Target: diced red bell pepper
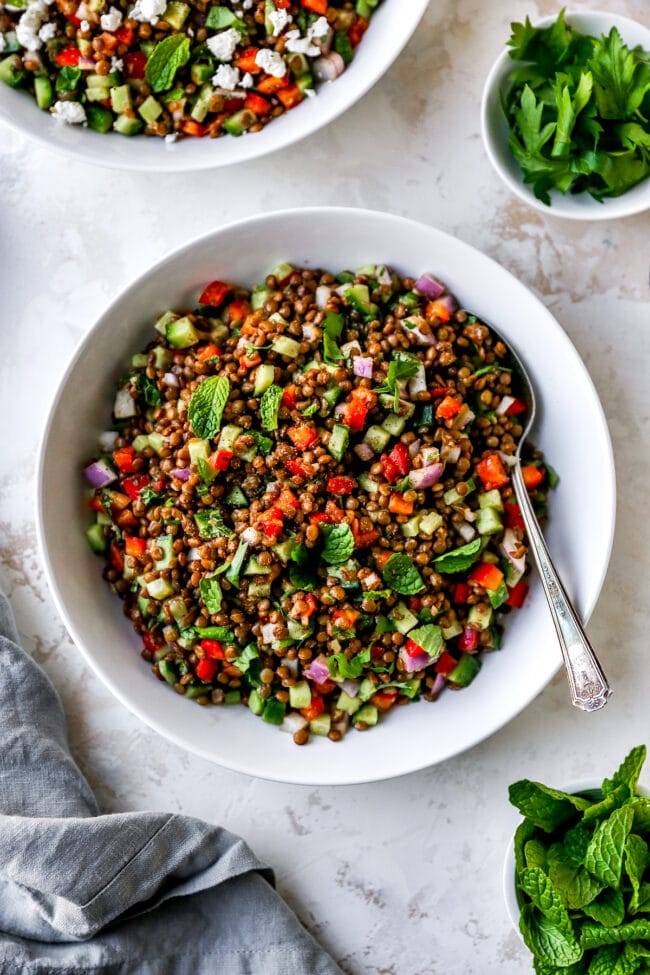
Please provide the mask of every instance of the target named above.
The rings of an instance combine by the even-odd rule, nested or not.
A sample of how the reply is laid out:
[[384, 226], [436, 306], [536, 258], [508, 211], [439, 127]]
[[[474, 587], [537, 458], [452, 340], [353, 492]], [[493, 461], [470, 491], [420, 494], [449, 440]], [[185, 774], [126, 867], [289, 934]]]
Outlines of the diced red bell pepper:
[[240, 110], [244, 107], [245, 102], [245, 98], [227, 98], [224, 102], [224, 113], [226, 116]]
[[453, 397], [446, 395], [436, 409], [436, 417], [444, 419], [451, 419], [459, 413], [462, 405], [460, 401]]
[[292, 0], [275, 0], [275, 5], [277, 9], [290, 9]]
[[335, 609], [332, 614], [332, 620], [333, 624], [341, 629], [346, 631], [353, 630], [360, 615], [359, 610], [348, 607]]
[[395, 704], [398, 696], [398, 692], [397, 688], [387, 688], [389, 689], [377, 691], [370, 699], [370, 703], [374, 705], [379, 711], [386, 712]]
[[[121, 511], [129, 506], [132, 500], [128, 494], [115, 491], [109, 491], [108, 495], [109, 497], [111, 508], [113, 510]], [[137, 490], [135, 496], [136, 498], [138, 495]]]
[[124, 554], [116, 541], [111, 541], [109, 548], [109, 554], [111, 563], [114, 569], [119, 573], [123, 573], [124, 569]]
[[199, 298], [199, 304], [217, 307], [221, 304], [232, 289], [231, 285], [227, 283], [216, 280], [213, 281], [204, 289]]
[[210, 359], [220, 357], [222, 353], [218, 346], [213, 343], [207, 343], [198, 349], [196, 353], [196, 357], [199, 361], [204, 362]]
[[438, 299], [427, 304], [425, 314], [427, 319], [435, 318], [444, 323], [448, 322], [451, 317], [451, 313], [447, 306], [443, 300]]
[[344, 495], [351, 494], [357, 487], [357, 482], [354, 478], [345, 476], [334, 476], [328, 479], [326, 490], [330, 493], [338, 495]]
[[282, 531], [284, 523], [284, 513], [279, 507], [274, 505], [269, 509], [263, 512], [259, 516], [259, 524], [266, 535], [270, 538], [277, 538]]
[[276, 94], [280, 90], [287, 87], [290, 83], [288, 74], [280, 78], [270, 75], [265, 77], [255, 84], [258, 91], [266, 95]]
[[257, 353], [253, 353], [248, 355], [244, 356], [240, 359], [240, 368], [244, 370], [248, 370], [261, 363], [261, 356]]
[[539, 468], [532, 465], [526, 465], [521, 468], [521, 471], [525, 485], [528, 491], [534, 490], [543, 482], [545, 474], [544, 468]]
[[470, 590], [468, 584], [460, 582], [455, 585], [453, 600], [456, 603], [466, 603], [468, 599]]
[[152, 652], [154, 652], [159, 649], [164, 645], [164, 640], [159, 635], [147, 630], [142, 634], [143, 644], [146, 649]]
[[348, 38], [352, 47], [357, 48], [370, 23], [359, 15], [348, 31]]
[[492, 453], [480, 461], [476, 466], [476, 472], [482, 481], [487, 492], [488, 491], [505, 486], [509, 482], [509, 477], [499, 454], [497, 453]]
[[280, 405], [285, 407], [290, 410], [295, 409], [297, 401], [297, 387], [293, 384], [289, 384], [284, 390], [281, 398]]
[[504, 579], [504, 573], [500, 570], [498, 566], [488, 562], [477, 564], [469, 576], [469, 581], [482, 586], [487, 590], [494, 591], [498, 589]]
[[128, 52], [124, 57], [124, 71], [127, 78], [131, 80], [139, 80], [144, 79], [147, 60], [147, 56], [141, 51]]
[[411, 638], [407, 638], [404, 648], [406, 653], [410, 657], [416, 657], [420, 655], [425, 652], [423, 648], [412, 639]]
[[391, 551], [383, 550], [375, 553], [374, 554], [375, 561], [381, 570], [391, 556]]
[[400, 477], [400, 473], [399, 469], [389, 455], [383, 454], [380, 458], [380, 463], [382, 467], [384, 476], [389, 484], [393, 484]]
[[201, 680], [205, 682], [210, 682], [214, 677], [218, 669], [218, 665], [216, 661], [212, 659], [206, 658], [198, 662], [195, 667], [195, 675]]
[[87, 503], [87, 507], [92, 510], [98, 512], [106, 513], [105, 507], [100, 496], [94, 495]]
[[396, 467], [399, 473], [404, 476], [410, 472], [412, 466], [410, 456], [407, 447], [401, 443], [397, 443], [388, 455], [390, 459]]
[[113, 32], [119, 44], [123, 44], [129, 47], [132, 45], [134, 37], [134, 33], [133, 29], [129, 28], [122, 24], [117, 30]]
[[301, 423], [288, 428], [287, 433], [297, 450], [305, 450], [318, 441], [318, 433], [315, 427], [309, 424]]
[[235, 60], [235, 64], [241, 71], [252, 74], [260, 73], [262, 69], [256, 62], [256, 57], [260, 49], [255, 47], [251, 47], [244, 50]]
[[75, 27], [80, 27], [81, 22], [80, 18], [73, 14], [66, 14], [65, 19]]
[[184, 119], [180, 125], [181, 131], [190, 136], [197, 138], [204, 138], [208, 133], [208, 127], [191, 119]]
[[392, 492], [389, 501], [388, 507], [390, 512], [400, 515], [407, 516], [412, 514], [414, 509], [414, 505], [413, 501], [407, 501], [400, 492]]
[[439, 397], [443, 397], [447, 395], [451, 390], [447, 387], [435, 387], [429, 391], [434, 398]]
[[244, 104], [244, 108], [252, 112], [258, 116], [264, 116], [270, 112], [272, 108], [271, 104], [268, 100], [256, 93], [250, 93], [245, 99]]
[[205, 638], [200, 641], [200, 644], [207, 657], [213, 660], [225, 660], [226, 658], [224, 649], [220, 641], [213, 639], [209, 639]]
[[301, 5], [305, 8], [319, 15], [325, 15], [327, 11], [328, 0], [301, 0]]
[[519, 580], [513, 587], [509, 588], [509, 596], [505, 603], [505, 605], [515, 608], [521, 608], [526, 598], [530, 586], [523, 580]]
[[310, 477], [312, 473], [306, 464], [294, 459], [285, 460], [285, 466], [288, 471], [295, 476], [306, 478]]
[[134, 473], [134, 468], [133, 464], [136, 454], [135, 449], [131, 446], [127, 446], [118, 449], [114, 452], [113, 457], [114, 462], [118, 469], [122, 473]]
[[527, 407], [525, 402], [517, 398], [516, 397], [505, 412], [505, 415], [512, 416], [521, 414], [527, 412]]
[[301, 102], [302, 102], [305, 97], [301, 88], [297, 84], [293, 84], [280, 89], [276, 92], [276, 96], [286, 109], [289, 110], [293, 108]]
[[217, 472], [223, 472], [228, 469], [233, 456], [233, 452], [225, 449], [218, 449], [211, 454], [208, 460], [209, 465]]
[[518, 528], [523, 530], [525, 526], [519, 505], [515, 502], [506, 501], [504, 504], [505, 514], [505, 528]]
[[304, 597], [304, 601], [306, 605], [306, 608], [299, 618], [303, 625], [307, 625], [311, 616], [318, 610], [318, 601], [313, 593], [306, 593]]
[[471, 653], [477, 651], [479, 644], [479, 631], [470, 627], [465, 627], [458, 640], [458, 648], [462, 651]]
[[376, 661], [382, 659], [386, 648], [379, 644], [372, 644], [370, 650], [370, 654], [371, 660]]
[[230, 322], [237, 322], [242, 321], [251, 313], [251, 306], [245, 299], [239, 299], [231, 302], [228, 306], [228, 314]]
[[313, 689], [320, 695], [326, 695], [330, 693], [338, 687], [335, 682], [329, 679], [324, 680], [326, 681], [320, 682], [313, 681], [312, 684]]
[[285, 516], [293, 517], [300, 508], [300, 502], [290, 488], [283, 488], [278, 498], [276, 503]]
[[68, 45], [59, 51], [56, 55], [54, 59], [59, 66], [77, 66], [81, 57], [80, 49], [75, 45]]
[[411, 611], [417, 614], [422, 610], [423, 606], [423, 602], [421, 597], [415, 595], [410, 597], [409, 596], [408, 606]]
[[377, 394], [363, 386], [359, 386], [351, 391], [349, 400], [336, 409], [343, 421], [353, 432], [362, 432], [369, 412], [376, 406], [377, 400]]
[[129, 536], [125, 535], [124, 538], [126, 555], [131, 557], [140, 558], [145, 554], [147, 546], [146, 540], [137, 536]]
[[[357, 531], [353, 531], [355, 545], [355, 549], [363, 549], [372, 546], [380, 536], [379, 530], [374, 529], [370, 529], [364, 532]], [[369, 592], [369, 598], [371, 598], [371, 594]]]
[[311, 703], [308, 707], [301, 709], [301, 714], [310, 721], [314, 719], [319, 715], [325, 711], [325, 704], [323, 698], [320, 694], [312, 694]]
[[314, 523], [340, 524], [343, 520], [345, 515], [344, 511], [335, 504], [332, 500], [328, 500], [324, 512], [315, 512], [310, 515], [310, 522]]
[[446, 677], [456, 668], [458, 662], [452, 655], [445, 651], [442, 653], [434, 665], [434, 671], [438, 674], [440, 674]]
[[137, 525], [138, 522], [136, 517], [130, 509], [123, 509], [114, 515], [115, 521], [118, 528], [123, 531], [133, 528]]
[[137, 475], [127, 478], [122, 481], [122, 487], [131, 500], [139, 499], [140, 491], [151, 482], [151, 478], [146, 474], [141, 475]]

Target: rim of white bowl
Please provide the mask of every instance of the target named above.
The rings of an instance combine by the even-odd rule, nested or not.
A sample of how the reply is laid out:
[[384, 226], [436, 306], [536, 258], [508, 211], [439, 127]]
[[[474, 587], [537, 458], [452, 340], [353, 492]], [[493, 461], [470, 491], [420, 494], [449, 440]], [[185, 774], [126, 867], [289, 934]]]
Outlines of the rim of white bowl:
[[[165, 173], [197, 172], [237, 165], [259, 159], [298, 143], [333, 122], [364, 97], [393, 65], [414, 34], [427, 8], [429, 0], [408, 0], [412, 21], [405, 18], [405, 30], [398, 35], [395, 47], [387, 59], [378, 58], [364, 66], [366, 71], [350, 77], [348, 95], [319, 111], [308, 112], [311, 105], [318, 106], [318, 97], [303, 105], [305, 124], [297, 134], [289, 127], [285, 132], [267, 126], [259, 133], [251, 133], [237, 141], [241, 150], [234, 159], [219, 160], [219, 139], [210, 141], [215, 151], [212, 157], [203, 158], [177, 152], [183, 144], [166, 147], [160, 138], [160, 156], [153, 161], [138, 160], [137, 141], [133, 153], [125, 154], [124, 158], [98, 158], [98, 153], [87, 149], [85, 142], [82, 149], [71, 148], [50, 138], [45, 124], [34, 131], [28, 130], [4, 111], [0, 99], [0, 119], [13, 130], [62, 156], [73, 158], [98, 167], [126, 171]], [[54, 119], [45, 117], [44, 123], [56, 124]], [[100, 133], [91, 133], [99, 137]]]
[[[620, 219], [640, 214], [650, 209], [650, 176], [645, 179], [646, 200], [625, 203], [626, 194], [620, 197], [609, 198], [601, 204], [591, 200], [592, 205], [576, 207], [572, 197], [552, 191], [552, 205], [548, 206], [536, 198], [532, 190], [524, 183], [522, 177], [514, 178], [501, 162], [487, 114], [499, 94], [499, 78], [510, 59], [508, 48], [504, 48], [491, 67], [483, 87], [480, 110], [481, 136], [486, 153], [493, 167], [503, 182], [520, 200], [546, 215], [577, 221], [596, 221]], [[606, 26], [644, 31], [647, 36], [647, 46], [650, 50], [650, 28], [632, 18], [606, 11], [589, 9], [568, 11], [565, 16], [568, 23], [577, 23], [593, 19], [600, 21], [603, 30]], [[546, 27], [558, 18], [555, 14], [539, 18], [533, 22], [533, 27]]]
[[[385, 776], [375, 770], [352, 781], [312, 778], [308, 779], [286, 775], [282, 777], [260, 774], [259, 767], [220, 758], [218, 762], [210, 751], [197, 742], [189, 743], [169, 729], [163, 721], [144, 714], [136, 702], [126, 697], [118, 683], [98, 666], [92, 654], [86, 650], [61, 596], [46, 544], [42, 502], [45, 453], [55, 413], [69, 378], [86, 343], [90, 342], [128, 292], [135, 291], [152, 272], [174, 262], [187, 251], [217, 236], [226, 235], [234, 228], [254, 224], [261, 226], [297, 213], [314, 221], [322, 214], [356, 214], [361, 220], [388, 219], [414, 229], [432, 231], [473, 251], [511, 278], [517, 287], [525, 287], [512, 273], [480, 250], [456, 237], [426, 223], [383, 211], [352, 207], [321, 207], [288, 208], [233, 221], [198, 236], [170, 251], [122, 289], [78, 343], [60, 380], [50, 404], [46, 422], [38, 446], [34, 486], [37, 542], [50, 593], [75, 647], [98, 678], [125, 708], [162, 736], [184, 750], [228, 769], [255, 777], [299, 785], [358, 785], [390, 778], [396, 775]], [[585, 381], [593, 392], [594, 404], [600, 419], [607, 460], [606, 488], [610, 499], [607, 509], [610, 513], [606, 543], [606, 557], [590, 600], [584, 606], [583, 621], [587, 623], [598, 601], [607, 573], [613, 544], [616, 518], [616, 482], [613, 449], [604, 411], [596, 388], [585, 364], [563, 328], [530, 289], [526, 288], [532, 299], [536, 301], [557, 327], [559, 338], [577, 359]], [[471, 745], [462, 745], [445, 757], [445, 762], [488, 738], [523, 711], [542, 691], [562, 666], [559, 660], [550, 672], [546, 683], [525, 695], [505, 721], [499, 720]], [[399, 771], [398, 775], [411, 774], [438, 763], [419, 759], [415, 763]]]

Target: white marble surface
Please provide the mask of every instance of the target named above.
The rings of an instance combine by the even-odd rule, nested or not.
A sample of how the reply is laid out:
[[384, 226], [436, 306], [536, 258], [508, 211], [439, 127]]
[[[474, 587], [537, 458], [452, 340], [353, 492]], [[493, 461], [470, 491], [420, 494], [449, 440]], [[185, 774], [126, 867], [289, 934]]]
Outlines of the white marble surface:
[[[173, 809], [217, 821], [242, 834], [276, 869], [281, 892], [350, 975], [517, 975], [531, 970], [528, 957], [507, 919], [501, 895], [501, 859], [514, 820], [507, 802], [507, 784], [523, 774], [556, 782], [610, 769], [631, 745], [648, 739], [648, 600], [650, 532], [647, 504], [650, 470], [649, 215], [605, 224], [571, 224], [534, 212], [510, 196], [492, 171], [482, 150], [477, 117], [482, 79], [507, 36], [509, 20], [559, 11], [555, 0], [433, 0], [420, 30], [398, 62], [369, 95], [331, 127], [295, 148], [234, 171], [161, 178], [96, 170], [49, 154], [0, 126], [0, 411], [12, 423], [0, 457], [0, 581], [10, 594], [26, 644], [51, 675], [65, 699], [73, 749], [106, 809]], [[442, 766], [403, 779], [355, 788], [303, 789], [247, 779], [185, 754], [150, 731], [118, 704], [82, 663], [53, 608], [35, 548], [31, 485], [36, 446], [55, 384], [79, 338], [115, 293], [165, 252], [224, 221], [270, 208], [327, 203], [371, 206], [426, 220], [471, 242], [507, 266], [538, 293], [568, 331], [590, 369], [608, 417], [616, 455], [619, 486], [618, 524], [610, 572], [590, 629], [616, 690], [606, 711], [589, 716], [571, 710], [560, 676], [522, 715], [481, 746]], [[647, 0], [612, 0], [600, 6], [647, 21]]]

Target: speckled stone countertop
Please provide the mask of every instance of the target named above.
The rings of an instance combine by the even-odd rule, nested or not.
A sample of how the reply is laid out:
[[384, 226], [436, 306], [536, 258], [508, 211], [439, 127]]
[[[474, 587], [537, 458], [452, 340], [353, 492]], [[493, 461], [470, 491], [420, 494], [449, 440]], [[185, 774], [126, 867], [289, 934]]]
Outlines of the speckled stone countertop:
[[[214, 820], [243, 835], [276, 870], [280, 891], [350, 975], [520, 975], [531, 970], [528, 956], [508, 922], [501, 893], [501, 862], [514, 819], [507, 801], [507, 784], [521, 775], [559, 782], [612, 768], [631, 745], [648, 739], [650, 526], [647, 510], [650, 472], [650, 290], [650, 214], [613, 223], [570, 223], [533, 211], [512, 197], [494, 174], [483, 151], [479, 131], [479, 99], [484, 76], [508, 35], [509, 20], [557, 12], [561, 5], [550, 0], [433, 0], [416, 38], [374, 90], [337, 122], [298, 146], [238, 169], [188, 176], [152, 176], [104, 171], [57, 157], [0, 127], [0, 413], [10, 424], [0, 459], [0, 582], [11, 597], [26, 644], [54, 679], [64, 698], [73, 750], [106, 809], [172, 809]], [[619, 494], [618, 523], [610, 571], [590, 629], [616, 691], [605, 711], [587, 716], [570, 708], [563, 676], [559, 676], [524, 713], [481, 746], [441, 766], [395, 781], [341, 789], [286, 787], [221, 770], [168, 744], [127, 712], [82, 663], [54, 609], [35, 547], [32, 487], [36, 445], [57, 380], [79, 339], [114, 295], [164, 252], [221, 223], [265, 209], [310, 204], [348, 204], [389, 210], [429, 222], [477, 246], [510, 269], [541, 297], [575, 342], [600, 392], [615, 448]], [[600, 7], [648, 21], [647, 0], [609, 0]]]

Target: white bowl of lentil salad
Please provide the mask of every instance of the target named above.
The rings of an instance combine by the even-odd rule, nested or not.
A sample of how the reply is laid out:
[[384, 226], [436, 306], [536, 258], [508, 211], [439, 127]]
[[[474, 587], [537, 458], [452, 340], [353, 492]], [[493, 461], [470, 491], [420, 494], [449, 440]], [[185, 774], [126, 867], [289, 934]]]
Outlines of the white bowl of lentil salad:
[[356, 0], [243, 0], [239, 3], [127, 0], [17, 0], [16, 6], [0, 7], [0, 119], [47, 146], [101, 166], [144, 171], [193, 171], [243, 162], [287, 146], [326, 125], [362, 97], [389, 67], [415, 31], [428, 0]]
[[[496, 263], [438, 230], [389, 215], [351, 209], [292, 210], [244, 220], [193, 242], [163, 261], [126, 291], [89, 331], [59, 387], [38, 457], [38, 532], [54, 598], [77, 645], [110, 690], [148, 724], [190, 751], [246, 773], [301, 783], [352, 783], [395, 776], [451, 757], [501, 727], [546, 685], [561, 663], [543, 596], [534, 583], [520, 610], [512, 592], [521, 580], [506, 579], [503, 652], [493, 653], [499, 627], [483, 626], [476, 613], [491, 616], [491, 599], [503, 578], [487, 535], [507, 544], [502, 529], [510, 515], [505, 467], [519, 408], [507, 365], [494, 369], [494, 356], [502, 356], [482, 322], [495, 322], [533, 372], [542, 406], [533, 441], [544, 453], [531, 455], [531, 470], [562, 477], [549, 503], [548, 538], [581, 611], [587, 618], [594, 605], [608, 564], [614, 521], [613, 455], [594, 386], [562, 329], [531, 294]], [[473, 336], [489, 365], [482, 375], [418, 396], [416, 371], [404, 378], [392, 362], [408, 360], [402, 330], [416, 329], [426, 340], [433, 332], [408, 303], [424, 301], [440, 352], [455, 350], [453, 334]], [[511, 420], [501, 421], [501, 440], [481, 443], [474, 486], [452, 440], [484, 417], [478, 426], [491, 436], [491, 411]], [[380, 313], [362, 304], [399, 288], [383, 338], [368, 322]], [[471, 555], [452, 597], [439, 559]], [[349, 331], [327, 336], [329, 315], [345, 317], [364, 348], [350, 348]], [[178, 600], [158, 627], [150, 625], [156, 600], [178, 599], [178, 578], [186, 579]], [[440, 429], [438, 449], [429, 424], [411, 419], [433, 404]], [[449, 538], [428, 520], [437, 507], [450, 517]], [[201, 533], [220, 506], [229, 530]], [[399, 430], [390, 428], [411, 398], [415, 409]], [[435, 587], [447, 594], [442, 617], [429, 596]], [[127, 512], [119, 534], [105, 535], [104, 528]], [[324, 570], [310, 585], [291, 574]], [[80, 473], [84, 468], [96, 490], [84, 495]], [[101, 575], [124, 597], [130, 621]], [[159, 401], [150, 384], [166, 399], [138, 408], [138, 395]], [[362, 618], [373, 628], [368, 641], [356, 630]], [[316, 364], [298, 362], [317, 342]], [[284, 587], [276, 600], [265, 569]], [[502, 491], [507, 510], [499, 513], [494, 491]], [[109, 556], [97, 560], [84, 537]], [[453, 362], [437, 363], [452, 382]], [[337, 426], [351, 439], [336, 447]], [[571, 415], [574, 435], [565, 437], [566, 417]], [[150, 357], [165, 354], [159, 372]], [[329, 403], [332, 384], [342, 388]]]

